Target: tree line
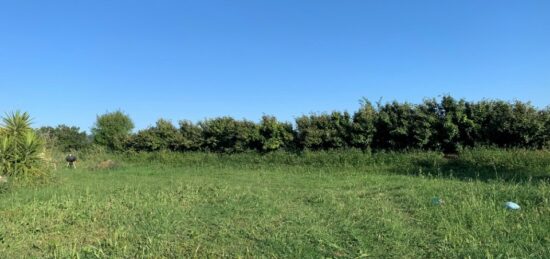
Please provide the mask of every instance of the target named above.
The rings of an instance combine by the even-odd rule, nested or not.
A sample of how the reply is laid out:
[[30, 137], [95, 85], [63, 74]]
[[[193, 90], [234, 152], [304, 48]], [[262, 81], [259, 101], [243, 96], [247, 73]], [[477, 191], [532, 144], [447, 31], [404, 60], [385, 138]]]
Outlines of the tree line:
[[269, 152], [279, 150], [295, 151], [341, 149], [356, 148], [366, 150], [405, 150], [414, 149], [439, 150], [448, 153], [455, 153], [464, 148], [482, 146], [491, 146], [505, 148], [518, 148], [541, 149], [550, 147], [550, 108], [538, 109], [528, 102], [493, 100], [485, 100], [474, 102], [445, 96], [439, 99], [427, 99], [418, 105], [405, 102], [372, 103], [366, 99], [362, 100], [359, 109], [353, 113], [336, 111], [327, 113], [304, 115], [296, 118], [295, 123], [283, 122], [272, 116], [264, 115], [259, 122], [223, 117], [208, 119], [195, 123], [183, 119], [176, 125], [166, 119], [159, 119], [154, 126], [133, 133], [134, 124], [128, 115], [120, 111], [113, 112], [98, 116], [90, 136], [76, 127], [64, 126], [39, 128], [39, 132], [56, 141], [57, 146], [65, 151], [82, 149], [92, 144], [100, 145], [114, 151], [134, 150], [139, 152], [167, 150], [176, 152], [201, 151], [230, 153], [249, 151]]

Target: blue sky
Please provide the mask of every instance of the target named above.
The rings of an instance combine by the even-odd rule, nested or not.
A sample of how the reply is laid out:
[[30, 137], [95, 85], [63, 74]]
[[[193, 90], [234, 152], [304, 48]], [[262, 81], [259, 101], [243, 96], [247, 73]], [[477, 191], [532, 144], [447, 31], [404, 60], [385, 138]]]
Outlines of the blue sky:
[[264, 113], [289, 121], [302, 114], [338, 110], [355, 111], [361, 98], [419, 102], [424, 98], [447, 94], [471, 100], [490, 98], [531, 101], [539, 107], [550, 105], [550, 1], [470, 1], [466, 0], [402, 1], [346, 0], [208, 1], [129, 1], [82, 1], [2, 0], [0, 7], [0, 113], [19, 109], [30, 112], [37, 126], [63, 124], [74, 125], [88, 131], [98, 114], [121, 109], [130, 115], [138, 128], [148, 127], [161, 117], [177, 122], [181, 119], [197, 120], [225, 115], [257, 121]]

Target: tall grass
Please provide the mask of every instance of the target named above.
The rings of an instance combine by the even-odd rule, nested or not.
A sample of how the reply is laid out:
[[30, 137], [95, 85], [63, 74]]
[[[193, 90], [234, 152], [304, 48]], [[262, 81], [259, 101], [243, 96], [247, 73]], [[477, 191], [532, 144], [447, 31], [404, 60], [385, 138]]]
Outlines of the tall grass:
[[550, 151], [542, 150], [511, 149], [474, 148], [463, 150], [460, 156], [454, 159], [446, 159], [442, 153], [431, 151], [385, 152], [366, 152], [356, 149], [292, 153], [284, 151], [261, 154], [254, 152], [231, 154], [200, 152], [162, 152], [142, 153], [130, 152], [115, 156], [115, 158], [129, 163], [143, 165], [160, 163], [164, 165], [175, 166], [215, 167], [220, 168], [248, 169], [285, 168], [294, 168], [298, 167], [320, 169], [330, 171], [346, 169], [350, 169], [367, 172], [372, 172], [382, 170], [398, 174], [413, 175], [438, 176], [463, 179], [521, 181], [535, 180], [540, 181], [550, 181]]
[[[81, 154], [82, 160], [77, 169], [63, 169], [55, 173], [61, 180], [52, 185], [20, 188], [0, 195], [0, 255], [6, 258], [22, 257], [131, 258], [231, 257], [324, 258], [548, 258], [550, 254], [550, 184], [543, 179], [501, 179], [504, 170], [511, 174], [542, 172], [549, 162], [549, 154], [518, 150], [493, 150], [478, 149], [465, 152], [458, 160], [448, 160], [438, 153], [390, 153], [336, 152], [251, 154], [175, 153], [112, 154], [99, 152], [98, 157]], [[455, 176], [461, 169], [474, 174], [478, 169], [462, 166], [477, 164], [479, 169], [499, 172], [498, 177], [490, 174], [484, 179], [473, 174], [466, 177]], [[122, 167], [105, 170], [88, 170], [104, 158], [123, 163]], [[502, 206], [505, 201], [515, 201], [521, 205], [521, 211], [509, 211]], [[434, 205], [431, 200], [436, 196], [446, 201], [441, 205]]]

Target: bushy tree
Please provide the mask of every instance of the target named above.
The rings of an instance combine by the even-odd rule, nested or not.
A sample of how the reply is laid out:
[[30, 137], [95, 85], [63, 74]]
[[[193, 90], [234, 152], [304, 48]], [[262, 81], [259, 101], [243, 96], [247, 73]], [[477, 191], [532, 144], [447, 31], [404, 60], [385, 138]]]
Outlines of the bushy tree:
[[542, 122], [543, 126], [543, 130], [540, 132], [538, 137], [541, 149], [542, 148], [550, 148], [550, 106], [545, 109], [541, 111], [540, 112], [539, 117]]
[[433, 149], [437, 147], [436, 141], [437, 131], [437, 123], [439, 122], [437, 112], [437, 103], [433, 100], [425, 100], [422, 104], [413, 106], [412, 118], [410, 118], [411, 122], [409, 131], [411, 135], [409, 147], [417, 149]]
[[438, 107], [439, 124], [435, 127], [439, 132], [437, 140], [442, 151], [446, 153], [455, 153], [464, 146], [474, 146], [477, 127], [475, 121], [471, 118], [471, 114], [469, 111], [469, 104], [463, 100], [458, 101], [450, 96], [444, 96], [441, 101]]
[[156, 123], [155, 127], [153, 129], [156, 135], [161, 141], [161, 149], [170, 150], [175, 151], [180, 149], [181, 136], [178, 130], [169, 120], [159, 119]]
[[329, 114], [314, 114], [307, 116], [301, 116], [296, 119], [297, 131], [298, 138], [300, 145], [304, 148], [313, 150], [332, 149], [336, 149], [349, 147], [351, 142], [351, 135], [352, 123], [351, 116], [346, 112], [341, 113], [336, 111]]
[[376, 147], [384, 149], [406, 149], [412, 146], [410, 142], [411, 137], [410, 130], [413, 123], [413, 106], [407, 103], [401, 104], [395, 101], [384, 105], [378, 104], [378, 115], [376, 123]]
[[49, 138], [54, 144], [56, 148], [62, 151], [67, 152], [74, 150], [79, 150], [87, 148], [91, 144], [87, 135], [85, 131], [80, 131], [80, 128], [72, 126], [72, 127], [62, 124], [54, 128], [52, 127], [42, 127], [38, 129], [38, 133], [42, 136]]
[[363, 149], [368, 149], [372, 148], [373, 141], [376, 131], [375, 122], [377, 118], [377, 112], [370, 101], [363, 99], [359, 110], [355, 112], [353, 116], [353, 120], [351, 130], [351, 145], [358, 148]]
[[545, 122], [541, 120], [539, 111], [530, 103], [524, 103], [516, 100], [512, 105], [513, 118], [511, 124], [512, 145], [527, 148], [539, 148], [542, 146], [539, 137], [545, 128]]
[[472, 116], [475, 123], [479, 125], [478, 130], [478, 142], [487, 145], [493, 145], [501, 147], [514, 147], [535, 148], [543, 146], [542, 140], [544, 135], [545, 127], [544, 116], [534, 107], [530, 103], [516, 102], [510, 103], [498, 100], [485, 100], [472, 105]]
[[[266, 152], [282, 149], [291, 150], [322, 150], [347, 148], [404, 150], [411, 149], [427, 149], [453, 153], [458, 152], [462, 147], [489, 146], [531, 148], [539, 148], [550, 147], [550, 108], [539, 110], [529, 103], [486, 100], [478, 102], [468, 102], [462, 99], [458, 100], [444, 95], [441, 99], [426, 99], [420, 104], [401, 103], [396, 101], [374, 106], [366, 99], [362, 100], [361, 107], [351, 116], [346, 112], [337, 112], [299, 116], [296, 120], [296, 129], [290, 123], [282, 123], [272, 116], [263, 116], [259, 123], [225, 117], [204, 120], [197, 124], [187, 121], [180, 121], [178, 129], [169, 121], [161, 119], [152, 127], [138, 132], [127, 141], [128, 146], [139, 151], [155, 151], [160, 150], [183, 151], [202, 150], [218, 152], [240, 152], [251, 150]], [[131, 120], [120, 112], [100, 116], [92, 132], [96, 142], [117, 150], [127, 137], [132, 127]], [[71, 128], [67, 130], [74, 133], [75, 129]]]
[[92, 135], [95, 143], [106, 147], [112, 150], [118, 151], [123, 150], [129, 137], [134, 125], [130, 117], [121, 111], [114, 111], [116, 112], [107, 113], [103, 115], [97, 117], [95, 125], [92, 129]]
[[132, 148], [135, 150], [150, 151], [167, 150], [172, 151], [176, 151], [180, 150], [180, 144], [182, 138], [178, 130], [170, 121], [163, 119], [159, 119], [156, 123], [156, 125], [147, 129], [138, 131], [138, 133], [130, 137], [127, 143], [128, 147]]
[[259, 149], [260, 143], [259, 127], [254, 123], [246, 120], [238, 121], [230, 117], [220, 117], [222, 118], [209, 119], [199, 123], [203, 134], [204, 148], [209, 151], [232, 153], [233, 152], [241, 152], [249, 150]]
[[287, 123], [282, 123], [278, 121], [275, 117], [271, 116], [263, 116], [259, 126], [259, 130], [261, 146], [261, 150], [265, 152], [273, 151], [282, 148], [290, 148], [294, 139], [293, 129], [291, 124]]
[[183, 120], [179, 122], [179, 132], [181, 137], [179, 144], [179, 150], [184, 151], [194, 151], [198, 150], [202, 147], [203, 139], [203, 135], [201, 127], [191, 122], [192, 121]]
[[128, 137], [126, 142], [126, 146], [131, 149], [138, 151], [145, 151], [149, 152], [161, 150], [163, 145], [162, 142], [151, 128], [141, 130], [134, 134]]

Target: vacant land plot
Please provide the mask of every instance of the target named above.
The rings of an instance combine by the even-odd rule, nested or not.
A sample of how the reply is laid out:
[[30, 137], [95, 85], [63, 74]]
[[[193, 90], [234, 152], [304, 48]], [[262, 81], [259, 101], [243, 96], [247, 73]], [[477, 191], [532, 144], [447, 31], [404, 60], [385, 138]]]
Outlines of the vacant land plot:
[[[451, 176], [449, 171], [458, 172], [460, 162], [449, 169], [440, 164], [437, 177], [425, 175], [427, 164], [443, 163], [427, 154], [420, 164], [425, 167], [412, 167], [410, 158], [419, 154], [396, 155], [392, 166], [391, 154], [382, 159], [368, 158], [369, 164], [356, 165], [364, 160], [350, 157], [351, 165], [345, 159], [332, 156], [334, 160], [323, 167], [315, 162], [298, 164], [296, 158], [280, 156], [276, 159], [281, 163], [272, 163], [262, 158], [253, 159], [246, 155], [226, 157], [196, 155], [176, 163], [167, 163], [152, 155], [126, 160], [122, 165], [110, 170], [93, 169], [93, 165], [83, 165], [75, 170], [56, 171], [56, 182], [45, 186], [16, 188], [0, 194], [0, 255], [5, 258], [21, 257], [79, 257], [83, 258], [126, 257], [261, 257], [457, 257], [550, 257], [550, 185], [544, 180], [511, 181], [486, 178], [475, 180]], [[507, 201], [516, 201], [522, 208], [518, 211], [506, 210], [502, 205]], [[433, 204], [434, 196], [443, 199], [443, 204]], [[501, 168], [493, 166], [496, 176]], [[546, 170], [543, 165], [536, 170]]]

